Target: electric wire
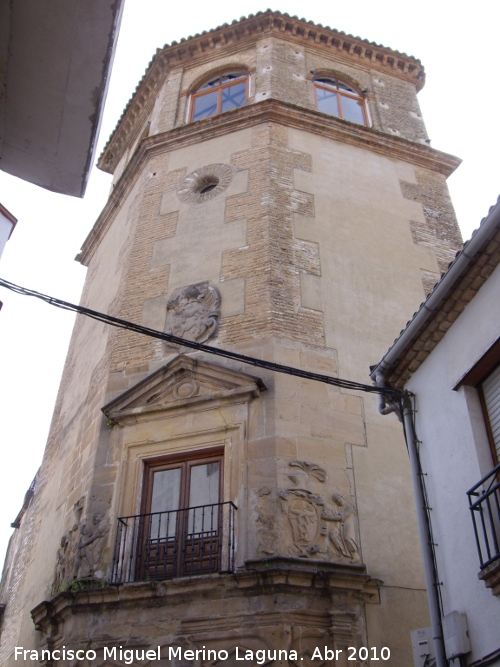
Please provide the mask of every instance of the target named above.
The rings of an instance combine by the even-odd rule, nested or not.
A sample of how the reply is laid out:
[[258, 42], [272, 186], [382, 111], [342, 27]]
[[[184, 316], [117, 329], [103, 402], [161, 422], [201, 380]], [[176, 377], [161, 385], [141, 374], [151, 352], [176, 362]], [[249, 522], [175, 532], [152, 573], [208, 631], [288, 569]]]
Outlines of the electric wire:
[[380, 394], [397, 401], [401, 398], [402, 394], [397, 390], [391, 388], [369, 385], [317, 373], [245, 355], [225, 349], [217, 348], [178, 337], [168, 333], [159, 331], [125, 320], [56, 298], [15, 284], [0, 278], [0, 286], [18, 294], [37, 298], [53, 306], [76, 313], [113, 326], [164, 341], [171, 344], [188, 348], [275, 372], [286, 374], [350, 390]]

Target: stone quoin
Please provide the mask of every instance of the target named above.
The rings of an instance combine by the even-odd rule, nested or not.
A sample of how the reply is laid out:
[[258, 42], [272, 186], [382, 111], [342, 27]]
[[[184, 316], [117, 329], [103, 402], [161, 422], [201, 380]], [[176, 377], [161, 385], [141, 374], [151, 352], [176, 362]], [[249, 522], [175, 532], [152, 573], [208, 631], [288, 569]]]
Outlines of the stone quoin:
[[[430, 624], [407, 454], [398, 419], [379, 415], [376, 396], [272, 372], [77, 317], [45, 453], [31, 501], [9, 546], [0, 601], [4, 605], [0, 664], [13, 667], [15, 645], [34, 651], [84, 648], [96, 652], [100, 667], [105, 646], [134, 651], [161, 650], [160, 664], [167, 664], [167, 647], [181, 650], [185, 667], [197, 664], [186, 652], [226, 650], [231, 665], [248, 652], [265, 656], [265, 664], [303, 666], [319, 647], [322, 665], [348, 666], [348, 647], [388, 647], [395, 665], [411, 664], [410, 630]], [[86, 307], [211, 346], [326, 375], [368, 384], [367, 366], [382, 355], [462, 245], [445, 181], [460, 160], [430, 147], [417, 100], [425, 75], [420, 61], [391, 49], [277, 12], [267, 11], [158, 49], [99, 159], [99, 168], [113, 174], [113, 191], [77, 257], [88, 270], [81, 302]], [[200, 662], [215, 667], [217, 658]]]

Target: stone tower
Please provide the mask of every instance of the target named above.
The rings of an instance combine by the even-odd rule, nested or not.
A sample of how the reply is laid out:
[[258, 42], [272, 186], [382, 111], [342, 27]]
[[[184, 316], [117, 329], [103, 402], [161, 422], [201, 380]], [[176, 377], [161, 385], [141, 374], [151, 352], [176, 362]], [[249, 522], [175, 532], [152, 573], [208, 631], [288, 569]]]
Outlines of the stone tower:
[[[374, 658], [387, 646], [394, 665], [411, 665], [410, 630], [428, 625], [427, 604], [407, 457], [399, 421], [379, 416], [376, 397], [257, 369], [216, 356], [174, 346], [78, 316], [45, 454], [34, 492], [9, 549], [0, 601], [4, 606], [0, 663], [14, 666], [14, 646], [37, 650], [84, 649], [97, 657], [59, 664], [124, 665], [112, 648], [160, 650], [161, 660], [136, 664], [168, 664], [168, 646], [183, 651], [173, 662], [194, 667], [236, 662], [247, 650], [284, 650], [289, 654], [265, 655], [265, 664], [307, 665], [318, 646], [323, 657], [311, 661], [318, 665], [362, 664], [366, 646]], [[269, 10], [158, 50], [100, 158], [99, 167], [114, 175], [113, 190], [78, 258], [88, 269], [82, 305], [194, 341], [319, 373], [367, 383], [369, 363], [381, 356], [462, 244], [445, 182], [460, 161], [430, 147], [416, 97], [425, 80], [419, 60], [330, 29]], [[325, 646], [339, 653], [324, 657]], [[189, 654], [203, 647], [211, 654]]]

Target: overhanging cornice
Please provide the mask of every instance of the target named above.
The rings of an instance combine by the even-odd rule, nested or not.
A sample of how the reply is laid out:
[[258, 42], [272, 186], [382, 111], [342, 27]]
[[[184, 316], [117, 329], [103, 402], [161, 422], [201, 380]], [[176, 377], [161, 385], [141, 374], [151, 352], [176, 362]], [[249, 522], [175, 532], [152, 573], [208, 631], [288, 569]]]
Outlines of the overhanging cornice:
[[412, 142], [400, 137], [389, 135], [377, 130], [276, 100], [266, 100], [261, 102], [182, 126], [161, 134], [154, 135], [141, 141], [121, 177], [115, 186], [102, 212], [84, 243], [76, 259], [86, 266], [101, 239], [109, 227], [122, 202], [129, 193], [146, 162], [154, 156], [264, 123], [274, 123], [301, 130], [372, 151], [440, 173], [447, 177], [459, 166], [461, 159], [436, 150], [428, 146]]
[[98, 162], [98, 166], [105, 171], [113, 171], [119, 158], [120, 151], [137, 119], [141, 117], [159, 91], [170, 69], [201, 58], [210, 58], [215, 51], [219, 54], [224, 50], [256, 41], [264, 35], [272, 35], [332, 54], [347, 62], [390, 74], [412, 83], [420, 90], [426, 81], [423, 67], [418, 59], [366, 40], [306, 20], [269, 10], [218, 27], [212, 30], [170, 44], [158, 49], [125, 109]]
[[0, 86], [2, 93], [0, 103], [0, 170], [52, 191], [78, 197], [84, 194], [89, 173], [94, 160], [98, 136], [120, 23], [124, 0], [100, 0], [96, 3], [85, 0], [23, 0], [19, 2], [2, 2], [0, 8]]

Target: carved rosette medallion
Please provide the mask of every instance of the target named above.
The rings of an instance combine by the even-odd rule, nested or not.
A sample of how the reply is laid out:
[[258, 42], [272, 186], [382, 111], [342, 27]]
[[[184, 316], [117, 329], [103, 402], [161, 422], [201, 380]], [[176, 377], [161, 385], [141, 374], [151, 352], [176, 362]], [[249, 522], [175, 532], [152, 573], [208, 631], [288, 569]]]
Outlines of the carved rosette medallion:
[[190, 204], [202, 204], [212, 199], [228, 188], [233, 178], [234, 174], [233, 168], [229, 165], [223, 164], [212, 164], [200, 168], [189, 174], [178, 184], [177, 191], [177, 195], [181, 201]]
[[219, 323], [221, 298], [218, 289], [208, 281], [199, 283], [175, 290], [168, 300], [165, 332], [187, 340], [202, 343], [216, 335]]
[[191, 379], [185, 379], [176, 385], [173, 390], [173, 397], [179, 400], [192, 398], [192, 397], [196, 396], [199, 390], [199, 383]]

